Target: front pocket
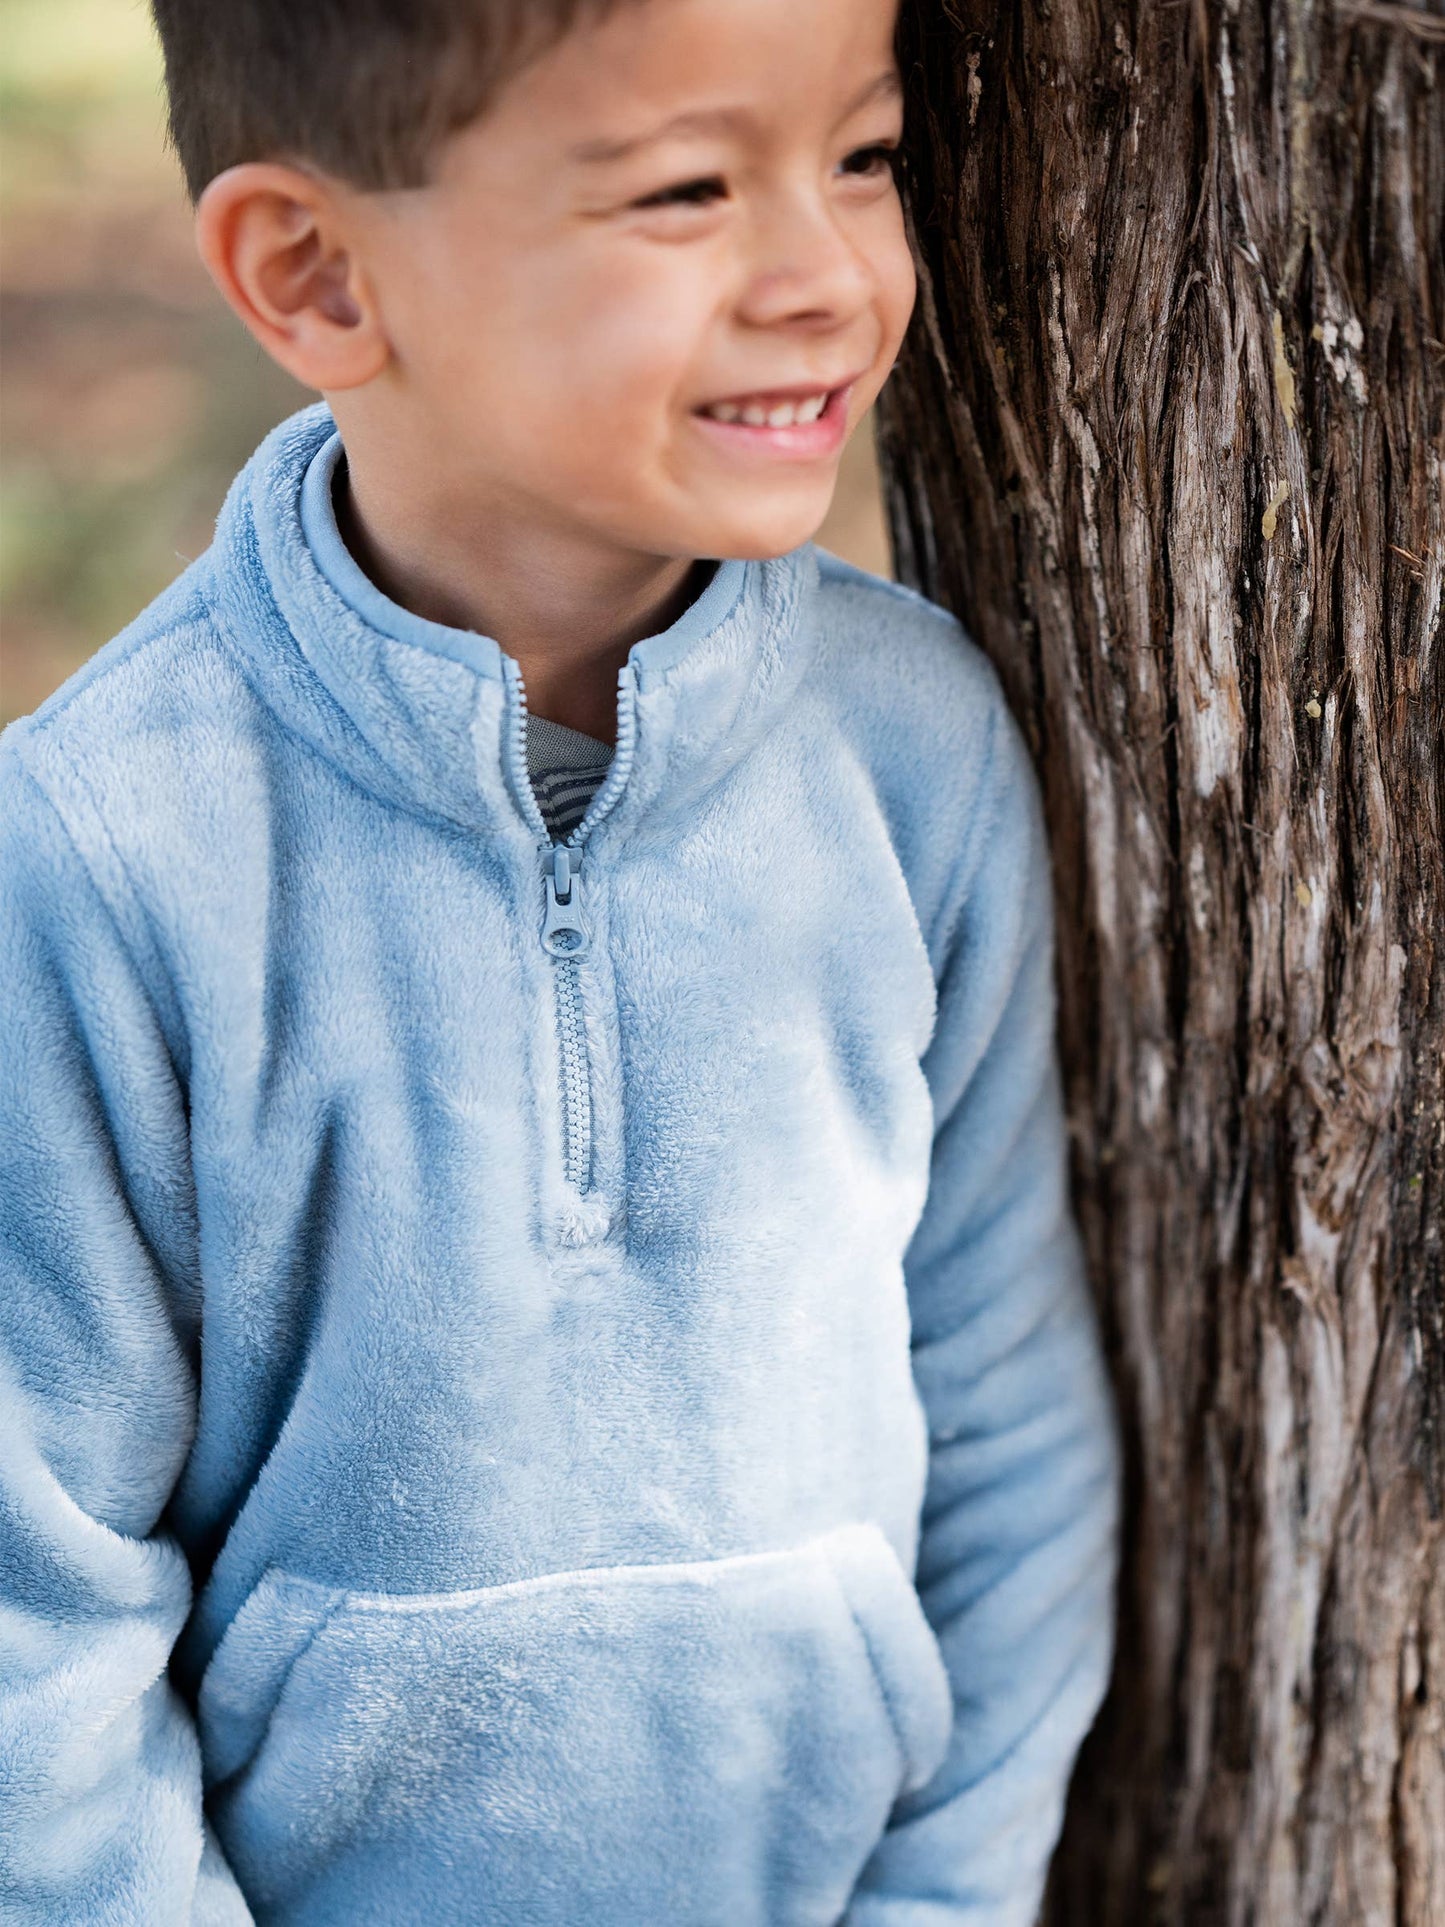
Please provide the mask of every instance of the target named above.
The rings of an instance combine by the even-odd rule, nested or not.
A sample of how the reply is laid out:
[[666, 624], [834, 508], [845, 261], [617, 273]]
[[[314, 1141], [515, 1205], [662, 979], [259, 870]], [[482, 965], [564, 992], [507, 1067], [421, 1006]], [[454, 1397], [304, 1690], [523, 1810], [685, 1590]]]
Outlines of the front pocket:
[[572, 1571], [479, 1590], [422, 1597], [340, 1592], [270, 1572], [223, 1639], [202, 1686], [199, 1708], [213, 1823], [259, 1921], [465, 1924], [478, 1927], [834, 1927], [899, 1794], [929, 1779], [945, 1751], [952, 1708], [947, 1675], [914, 1589], [876, 1526], [850, 1524], [788, 1549], [701, 1562]]

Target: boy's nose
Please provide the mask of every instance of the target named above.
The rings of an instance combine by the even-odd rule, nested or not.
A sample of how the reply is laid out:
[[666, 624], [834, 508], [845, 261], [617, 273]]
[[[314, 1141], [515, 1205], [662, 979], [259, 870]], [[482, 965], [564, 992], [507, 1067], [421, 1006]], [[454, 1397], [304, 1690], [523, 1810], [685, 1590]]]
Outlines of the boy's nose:
[[878, 275], [872, 262], [827, 207], [798, 194], [758, 216], [754, 223], [752, 268], [740, 308], [741, 318], [755, 325], [806, 322], [827, 326], [852, 319], [867, 308], [878, 291]]

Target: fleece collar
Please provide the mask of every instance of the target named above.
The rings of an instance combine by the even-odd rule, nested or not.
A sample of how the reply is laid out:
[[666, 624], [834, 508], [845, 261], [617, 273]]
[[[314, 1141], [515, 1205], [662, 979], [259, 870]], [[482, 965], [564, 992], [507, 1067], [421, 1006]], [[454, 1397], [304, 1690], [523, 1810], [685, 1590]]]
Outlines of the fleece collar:
[[[217, 620], [246, 659], [248, 679], [282, 722], [355, 780], [398, 807], [499, 834], [545, 837], [526, 775], [524, 701], [518, 665], [493, 638], [425, 620], [388, 599], [365, 576], [341, 542], [332, 506], [331, 481], [344, 448], [324, 402], [292, 416], [273, 430], [235, 480], [218, 521], [210, 584]], [[809, 543], [775, 560], [722, 560], [705, 590], [668, 629], [634, 644], [619, 675], [618, 743], [599, 801], [598, 837], [674, 828], [778, 720], [806, 671], [815, 633], [809, 615], [818, 579], [816, 552]]]

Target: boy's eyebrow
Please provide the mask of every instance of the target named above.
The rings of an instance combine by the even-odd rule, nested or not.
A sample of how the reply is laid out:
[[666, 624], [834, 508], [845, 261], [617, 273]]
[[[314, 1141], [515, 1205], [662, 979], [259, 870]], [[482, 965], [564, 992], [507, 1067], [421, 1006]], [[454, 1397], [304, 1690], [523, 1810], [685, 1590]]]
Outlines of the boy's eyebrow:
[[[726, 130], [750, 118], [748, 109], [716, 108], [684, 111], [642, 135], [619, 139], [597, 138], [574, 145], [568, 151], [567, 159], [585, 164], [611, 162], [625, 157], [672, 134]], [[902, 95], [902, 84], [896, 69], [890, 68], [874, 77], [845, 108], [839, 120], [849, 118], [877, 99]]]

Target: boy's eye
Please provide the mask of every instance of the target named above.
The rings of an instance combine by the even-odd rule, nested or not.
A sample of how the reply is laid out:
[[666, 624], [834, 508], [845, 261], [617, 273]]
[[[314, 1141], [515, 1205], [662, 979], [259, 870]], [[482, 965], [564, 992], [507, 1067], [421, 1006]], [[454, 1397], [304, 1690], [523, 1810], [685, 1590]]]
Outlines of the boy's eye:
[[725, 197], [727, 192], [726, 184], [720, 176], [709, 176], [667, 187], [634, 202], [633, 207], [644, 208], [672, 205], [702, 206], [718, 196]]
[[847, 156], [842, 164], [845, 171], [861, 177], [875, 176], [886, 170], [892, 170], [899, 158], [899, 149], [895, 143], [878, 143], [856, 150]]
[[[701, 207], [721, 198], [727, 198], [727, 185], [722, 176], [713, 175], [671, 185], [635, 201], [630, 205], [640, 209], [671, 206]], [[899, 149], [894, 143], [877, 143], [854, 151], [845, 158], [842, 164], [844, 172], [859, 178], [875, 178], [893, 169], [899, 158]]]

